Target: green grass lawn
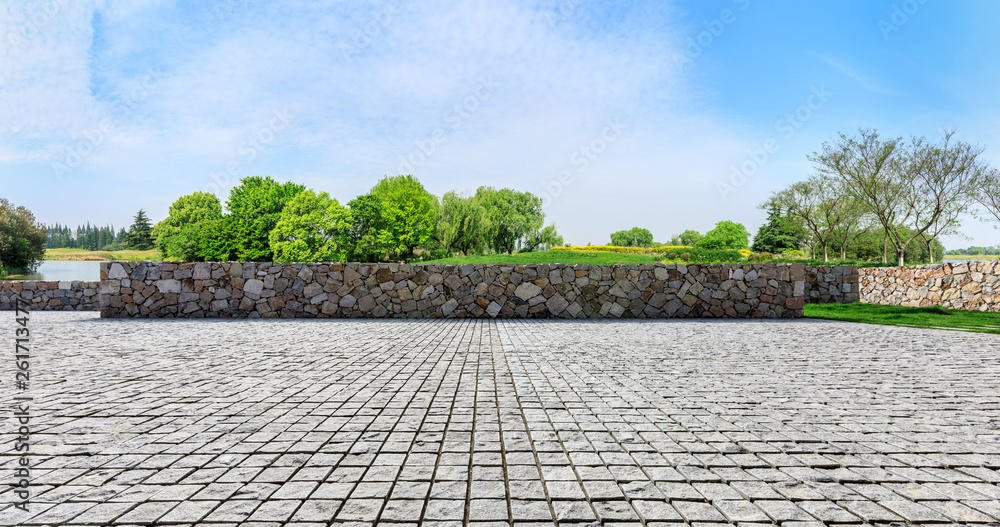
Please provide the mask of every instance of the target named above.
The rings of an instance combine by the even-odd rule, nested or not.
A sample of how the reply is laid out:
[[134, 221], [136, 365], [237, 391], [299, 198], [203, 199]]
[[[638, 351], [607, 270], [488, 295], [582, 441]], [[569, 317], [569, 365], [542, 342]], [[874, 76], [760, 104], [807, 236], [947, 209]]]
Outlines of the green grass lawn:
[[937, 306], [920, 308], [855, 303], [845, 304], [805, 305], [805, 317], [862, 323], [951, 330], [986, 333], [1000, 334], [1000, 313], [995, 313], [947, 309]]
[[70, 260], [85, 261], [136, 260], [162, 260], [164, 259], [158, 250], [154, 249], [145, 251], [132, 250], [110, 251], [90, 251], [81, 249], [63, 248], [57, 249], [46, 249], [43, 260]]
[[451, 265], [474, 264], [512, 264], [519, 265], [560, 263], [570, 265], [582, 264], [591, 265], [638, 264], [656, 264], [656, 258], [650, 255], [626, 254], [603, 252], [547, 251], [538, 251], [526, 253], [483, 255], [463, 257], [454, 257], [429, 261], [415, 262], [421, 264], [447, 264]]

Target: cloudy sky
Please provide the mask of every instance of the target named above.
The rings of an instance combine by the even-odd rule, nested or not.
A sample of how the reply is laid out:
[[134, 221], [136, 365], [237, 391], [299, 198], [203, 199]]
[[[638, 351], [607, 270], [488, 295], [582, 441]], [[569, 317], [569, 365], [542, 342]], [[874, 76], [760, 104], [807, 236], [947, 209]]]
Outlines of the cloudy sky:
[[[744, 222], [753, 233], [766, 217], [756, 206], [773, 192], [812, 173], [806, 156], [838, 133], [869, 126], [889, 135], [938, 137], [943, 129], [956, 129], [961, 139], [987, 146], [985, 158], [1000, 166], [999, 35], [1000, 3], [987, 1], [873, 0], [810, 2], [779, 0], [597, 1], [284, 1], [212, 0], [205, 2], [44, 0], [5, 0], [0, 15], [0, 196], [31, 209], [44, 223], [126, 225], [140, 207], [158, 221], [177, 197], [198, 190], [213, 191], [223, 199], [241, 176], [264, 175], [302, 183], [347, 202], [387, 174], [413, 173], [436, 195], [451, 190], [470, 193], [482, 184], [528, 190], [544, 197], [547, 217], [572, 244], [605, 243], [611, 231], [643, 225], [660, 241], [689, 228], [705, 231], [722, 219]], [[964, 229], [973, 240], [946, 239], [948, 248], [1000, 243], [1000, 231], [969, 218]]]

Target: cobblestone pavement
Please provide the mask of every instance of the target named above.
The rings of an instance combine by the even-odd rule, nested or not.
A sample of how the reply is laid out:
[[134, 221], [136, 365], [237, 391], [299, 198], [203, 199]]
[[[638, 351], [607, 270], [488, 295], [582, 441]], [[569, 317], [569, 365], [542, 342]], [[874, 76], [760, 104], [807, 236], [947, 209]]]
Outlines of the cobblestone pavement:
[[[90, 313], [33, 313], [32, 317], [33, 483], [30, 513], [7, 507], [0, 514], [0, 525], [327, 525], [331, 523], [455, 525], [582, 524], [626, 525], [998, 523], [1000, 508], [1000, 336], [815, 321], [351, 321], [238, 321], [102, 320]], [[5, 504], [13, 501], [12, 355], [3, 357], [0, 391], [5, 405], [0, 476]], [[0, 325], [13, 338], [13, 312]]]

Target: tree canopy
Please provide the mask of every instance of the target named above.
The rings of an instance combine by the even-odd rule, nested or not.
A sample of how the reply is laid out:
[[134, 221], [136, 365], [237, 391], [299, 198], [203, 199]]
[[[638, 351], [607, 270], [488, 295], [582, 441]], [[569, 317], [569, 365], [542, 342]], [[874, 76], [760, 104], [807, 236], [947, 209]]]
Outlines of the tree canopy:
[[35, 220], [34, 215], [26, 208], [22, 206], [15, 206], [6, 199], [0, 198], [0, 275], [6, 270], [23, 270], [29, 272], [34, 271], [43, 258], [47, 236], [45, 227]]
[[699, 242], [698, 246], [708, 249], [720, 250], [721, 249], [747, 249], [749, 246], [749, 233], [742, 224], [729, 221], [719, 221], [713, 229], [706, 233], [703, 239]]
[[651, 247], [653, 244], [653, 236], [651, 232], [644, 228], [634, 227], [631, 229], [618, 231], [611, 234], [611, 245], [629, 247]]
[[325, 192], [318, 194], [311, 190], [304, 190], [291, 199], [282, 211], [275, 227], [270, 234], [270, 245], [274, 253], [275, 261], [288, 262], [340, 261], [346, 256], [348, 235], [352, 223], [350, 212]]
[[226, 203], [229, 219], [229, 228], [216, 232], [230, 237], [228, 241], [234, 249], [234, 256], [241, 261], [273, 261], [273, 253], [270, 246], [270, 234], [276, 225], [285, 206], [294, 196], [306, 188], [302, 185], [289, 182], [281, 184], [269, 177], [253, 176], [243, 178], [238, 186], [233, 188]]
[[179, 198], [170, 206], [168, 216], [154, 227], [152, 234], [158, 249], [166, 256], [179, 258], [188, 261], [197, 260], [201, 251], [199, 240], [199, 233], [207, 224], [222, 219], [222, 209], [221, 202], [214, 194], [205, 192], [195, 192]]

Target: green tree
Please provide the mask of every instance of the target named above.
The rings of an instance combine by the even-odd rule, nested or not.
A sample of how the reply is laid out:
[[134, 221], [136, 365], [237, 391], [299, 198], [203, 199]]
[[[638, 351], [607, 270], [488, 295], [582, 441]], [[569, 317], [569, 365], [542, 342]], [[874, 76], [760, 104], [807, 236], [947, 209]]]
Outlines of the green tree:
[[527, 239], [523, 250], [532, 251], [541, 246], [547, 250], [555, 246], [561, 246], [564, 240], [562, 236], [558, 234], [554, 225], [548, 225], [535, 233], [531, 234]]
[[846, 188], [880, 223], [886, 236], [886, 245], [892, 244], [900, 266], [905, 265], [906, 247], [917, 238], [927, 239], [927, 231], [945, 233], [957, 230], [959, 214], [954, 213], [968, 208], [976, 197], [980, 196], [984, 178], [988, 167], [978, 159], [984, 148], [961, 141], [952, 142], [953, 132], [948, 132], [940, 142], [933, 144], [922, 138], [913, 138], [908, 144], [901, 138], [882, 139], [875, 130], [861, 129], [853, 138], [841, 133], [836, 143], [823, 143], [821, 152], [809, 157], [819, 173], [840, 178]]
[[461, 197], [454, 190], [444, 194], [437, 210], [436, 231], [436, 238], [445, 250], [449, 252], [456, 249], [466, 255], [481, 251], [487, 242], [487, 238], [490, 228], [490, 224], [485, 208], [479, 203], [475, 197]]
[[7, 200], [0, 197], [0, 276], [6, 271], [18, 269], [30, 272], [34, 271], [43, 258], [47, 237], [46, 227], [36, 221], [33, 214], [26, 208], [22, 206], [16, 207]]
[[379, 241], [378, 233], [385, 228], [380, 201], [374, 194], [366, 194], [357, 197], [348, 203], [349, 210], [352, 220], [352, 224], [348, 232], [348, 259], [352, 261], [359, 261], [363, 262], [378, 261], [385, 257], [386, 251]]
[[742, 224], [729, 221], [719, 221], [713, 229], [708, 232], [700, 242], [698, 246], [703, 248], [716, 250], [725, 249], [747, 249], [749, 245], [749, 233]]
[[685, 230], [684, 232], [671, 238], [669, 245], [676, 246], [689, 246], [693, 247], [698, 245], [700, 241], [704, 238], [704, 235], [694, 230]]
[[541, 199], [528, 192], [519, 192], [506, 188], [497, 190], [491, 187], [479, 187], [475, 196], [478, 202], [485, 208], [490, 224], [488, 239], [490, 247], [496, 252], [513, 253], [519, 243], [526, 244], [529, 237], [535, 235], [544, 226], [544, 216]]
[[146, 215], [144, 210], [140, 209], [134, 218], [133, 223], [127, 234], [124, 242], [125, 248], [137, 250], [148, 250], [153, 248], [152, 228], [150, 220]]
[[618, 231], [611, 234], [611, 245], [627, 247], [651, 247], [653, 243], [653, 236], [651, 232], [645, 228], [633, 227], [633, 229]]
[[411, 256], [416, 248], [425, 244], [434, 233], [435, 210], [437, 206], [437, 198], [425, 190], [419, 180], [411, 175], [385, 176], [377, 183], [370, 193], [377, 198], [381, 209], [382, 227], [376, 234], [379, 245], [393, 255], [406, 257]]
[[242, 261], [273, 261], [273, 254], [270, 247], [270, 233], [274, 228], [286, 204], [296, 195], [306, 188], [302, 185], [289, 182], [281, 184], [269, 177], [254, 176], [241, 179], [239, 185], [232, 189], [226, 204], [231, 223], [219, 233], [231, 236], [227, 241], [234, 249], [235, 257]]
[[275, 227], [270, 234], [270, 245], [277, 262], [293, 262], [342, 261], [346, 254], [347, 237], [352, 223], [350, 212], [325, 192], [318, 194], [311, 190], [306, 190], [299, 193], [286, 204]]
[[156, 246], [164, 256], [176, 257], [188, 261], [198, 260], [199, 256], [199, 233], [206, 224], [219, 220], [222, 216], [222, 207], [220, 201], [214, 194], [205, 192], [195, 192], [178, 198], [170, 207], [168, 216], [154, 227], [152, 233]]
[[805, 239], [805, 234], [802, 228], [790, 217], [782, 213], [780, 206], [771, 203], [768, 207], [768, 221], [760, 227], [757, 234], [753, 239], [752, 251], [778, 253], [786, 251], [799, 249]]
[[238, 260], [237, 253], [237, 246], [233, 241], [237, 235], [233, 217], [229, 215], [225, 215], [217, 219], [204, 222], [200, 227], [195, 238], [197, 259], [204, 261], [226, 262]]

